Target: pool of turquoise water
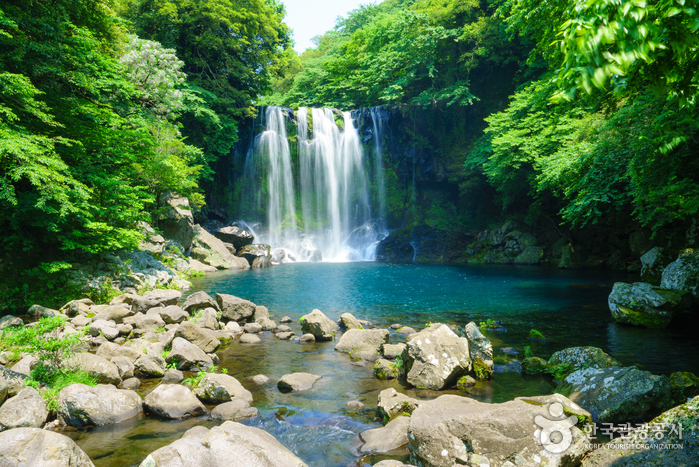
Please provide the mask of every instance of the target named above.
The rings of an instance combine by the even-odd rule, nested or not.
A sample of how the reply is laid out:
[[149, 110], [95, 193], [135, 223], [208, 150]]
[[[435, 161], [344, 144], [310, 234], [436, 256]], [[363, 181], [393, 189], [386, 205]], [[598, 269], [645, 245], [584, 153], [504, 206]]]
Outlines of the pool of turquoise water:
[[[428, 322], [443, 322], [461, 328], [470, 321], [500, 320], [508, 332], [486, 332], [496, 350], [510, 346], [521, 352], [528, 345], [535, 355], [547, 358], [555, 351], [571, 346], [590, 345], [601, 347], [623, 363], [664, 375], [677, 370], [699, 372], [699, 342], [691, 329], [650, 330], [619, 325], [611, 319], [606, 300], [614, 282], [638, 280], [637, 276], [596, 271], [567, 271], [534, 267], [494, 266], [396, 265], [373, 263], [299, 263], [258, 270], [222, 272], [196, 279], [192, 290], [232, 294], [268, 307], [273, 319], [291, 316], [293, 330], [300, 335], [299, 318], [316, 307], [335, 320], [345, 311], [384, 327], [397, 323], [421, 329]], [[302, 344], [280, 340], [265, 332], [260, 344], [246, 345], [235, 342], [218, 353], [223, 367], [251, 391], [261, 416], [244, 422], [267, 430], [311, 466], [355, 466], [376, 461], [379, 457], [361, 457], [359, 432], [380, 426], [374, 410], [379, 392], [389, 386], [416, 398], [429, 399], [443, 393], [402, 388], [398, 382], [375, 380], [371, 366], [351, 361], [347, 355], [334, 351], [334, 343]], [[186, 429], [199, 424], [216, 425], [205, 417], [176, 422], [140, 418], [115, 426], [68, 432], [89, 453], [97, 467], [136, 466], [152, 451], [179, 438]], [[552, 393], [555, 387], [549, 377], [497, 372], [492, 382], [480, 382], [467, 394], [454, 389], [445, 392], [471, 396], [485, 402], [502, 402], [517, 397]], [[304, 371], [324, 376], [311, 392], [280, 394], [275, 383], [283, 374]], [[347, 412], [345, 405], [348, 400], [361, 400], [368, 408], [359, 412]], [[530, 329], [537, 329], [549, 339], [546, 343], [528, 340]], [[257, 385], [249, 378], [262, 373], [272, 378], [266, 385]], [[153, 385], [146, 385], [141, 391], [144, 396]], [[392, 342], [402, 338], [392, 333]]]

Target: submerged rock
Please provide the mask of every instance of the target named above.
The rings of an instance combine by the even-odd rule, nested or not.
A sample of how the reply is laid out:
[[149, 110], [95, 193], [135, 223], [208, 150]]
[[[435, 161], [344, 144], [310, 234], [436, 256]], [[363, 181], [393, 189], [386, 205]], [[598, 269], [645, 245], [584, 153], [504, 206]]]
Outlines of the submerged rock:
[[473, 366], [477, 378], [481, 380], [491, 379], [493, 375], [494, 371], [493, 352], [492, 345], [488, 339], [481, 332], [475, 322], [469, 322], [465, 328], [465, 336], [468, 341], [468, 345], [469, 353]]
[[223, 465], [230, 467], [248, 467], [252, 466], [267, 467], [309, 467], [280, 443], [271, 435], [264, 431], [253, 427], [249, 427], [233, 421], [226, 421], [221, 425], [210, 430], [200, 426], [190, 429], [178, 440], [153, 452], [141, 463], [139, 467], [171, 467], [175, 461], [181, 465], [189, 467], [209, 467]]
[[329, 341], [334, 338], [335, 332], [339, 332], [340, 328], [335, 322], [331, 320], [323, 313], [319, 309], [314, 309], [312, 312], [301, 317], [301, 329], [304, 334], [309, 333], [313, 335], [317, 341]]
[[458, 379], [469, 372], [472, 367], [467, 339], [459, 337], [446, 325], [437, 323], [430, 326], [417, 334], [409, 336], [406, 348], [402, 356], [407, 382], [413, 386], [423, 389], [440, 390], [455, 384]]
[[626, 422], [633, 421], [645, 421], [667, 409], [671, 406], [670, 384], [667, 376], [658, 376], [634, 367], [612, 367], [603, 369], [595, 368], [581, 369], [570, 374], [556, 390], [565, 395], [571, 400], [590, 412], [595, 420], [604, 423]]
[[408, 445], [408, 433], [409, 417], [398, 417], [387, 424], [383, 427], [369, 430], [363, 432], [359, 435], [365, 444], [359, 449], [364, 453], [387, 453]]
[[[500, 404], [481, 403], [471, 398], [449, 395], [444, 395], [432, 401], [425, 402], [415, 410], [410, 418], [408, 432], [410, 456], [411, 463], [424, 467], [451, 467], [456, 464], [467, 465], [545, 465], [549, 467], [559, 467], [577, 465], [589, 450], [587, 438], [577, 425], [581, 425], [580, 420], [589, 420], [591, 415], [561, 395], [520, 398]], [[549, 429], [554, 429], [564, 436], [557, 441]], [[544, 449], [542, 441], [546, 442], [550, 450]]]
[[351, 329], [343, 333], [335, 349], [339, 351], [348, 352], [352, 359], [360, 359], [368, 361], [375, 361], [380, 358], [379, 351], [382, 345], [388, 343], [389, 339], [389, 331], [382, 329], [365, 330], [363, 329]]
[[17, 428], [0, 433], [0, 445], [2, 449], [0, 460], [3, 466], [14, 467], [95, 467], [84, 451], [71, 439], [64, 435], [51, 431], [35, 428]]

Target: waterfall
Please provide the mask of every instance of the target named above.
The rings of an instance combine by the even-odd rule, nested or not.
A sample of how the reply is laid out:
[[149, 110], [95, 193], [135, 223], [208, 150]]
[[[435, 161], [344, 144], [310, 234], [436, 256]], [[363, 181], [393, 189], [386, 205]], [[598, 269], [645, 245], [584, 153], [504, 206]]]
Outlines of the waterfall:
[[383, 155], [382, 151], [383, 133], [383, 124], [381, 116], [381, 106], [370, 108], [370, 113], [372, 120], [373, 130], [374, 170], [374, 175], [377, 187], [378, 209], [378, 214], [379, 218], [377, 222], [379, 230], [384, 236], [388, 235], [387, 222], [386, 223], [387, 215], [384, 174], [383, 167]]
[[[375, 162], [373, 174], [368, 170], [359, 133], [349, 112], [341, 113], [330, 109], [300, 108], [296, 113], [298, 160], [293, 157], [287, 134], [287, 120], [293, 122], [293, 112], [279, 107], [267, 107], [265, 130], [256, 138], [251, 154], [246, 155], [243, 185], [243, 190], [252, 190], [252, 194], [245, 193], [257, 214], [266, 211], [266, 225], [260, 228], [258, 242], [270, 244], [276, 251], [275, 258], [287, 261], [336, 261], [373, 260], [378, 242], [385, 237], [385, 212], [386, 208], [382, 164]], [[370, 190], [371, 174], [377, 187], [376, 206], [372, 209]], [[381, 123], [374, 121], [375, 132], [380, 132]], [[264, 219], [247, 220], [264, 224]], [[373, 152], [381, 157], [380, 146]], [[372, 219], [372, 213], [378, 214], [378, 219]]]

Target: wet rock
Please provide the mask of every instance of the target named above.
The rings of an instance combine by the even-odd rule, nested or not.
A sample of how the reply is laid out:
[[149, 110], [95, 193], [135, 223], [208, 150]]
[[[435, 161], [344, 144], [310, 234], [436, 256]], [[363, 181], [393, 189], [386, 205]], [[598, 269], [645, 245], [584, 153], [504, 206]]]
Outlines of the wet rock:
[[413, 328], [409, 326], [403, 326], [396, 330], [396, 333], [399, 334], [404, 335], [408, 335], [415, 334], [417, 331]]
[[[0, 431], [9, 430], [15, 428], [40, 428], [45, 424], [49, 414], [46, 403], [36, 389], [28, 387], [23, 389], [15, 396], [7, 400], [0, 408]], [[0, 460], [2, 460], [2, 454], [0, 454]]]
[[673, 261], [673, 259], [670, 254], [662, 247], [654, 247], [646, 253], [640, 258], [642, 264], [641, 275], [641, 280], [644, 282], [659, 286], [661, 282], [663, 270]]
[[3, 466], [13, 467], [94, 467], [88, 456], [77, 446], [73, 440], [61, 434], [54, 432], [37, 428], [18, 428], [0, 433], [0, 446], [2, 446], [2, 455]]
[[[671, 466], [689, 466], [696, 465], [696, 461], [699, 457], [699, 396], [690, 401], [665, 412], [647, 424], [629, 434], [615, 439], [603, 447], [592, 452], [582, 463], [582, 467], [609, 467], [656, 466], [660, 467]], [[683, 446], [679, 450], [676, 446]], [[682, 430], [677, 429], [682, 425]]]
[[458, 337], [447, 325], [437, 323], [432, 325], [420, 332], [409, 337], [402, 359], [405, 368], [406, 380], [409, 384], [422, 389], [441, 390], [455, 383], [462, 376], [470, 372], [472, 367], [467, 339]]
[[260, 375], [262, 374], [258, 375], [257, 375], [251, 378], [256, 384], [261, 384], [259, 385], [265, 384], [271, 379], [265, 375]]
[[235, 400], [218, 405], [213, 409], [210, 415], [211, 418], [217, 420], [233, 420], [233, 421], [241, 419], [260, 416], [258, 409], [251, 407], [249, 403], [241, 399], [237, 399]]
[[193, 391], [195, 395], [208, 404], [218, 404], [234, 400], [242, 400], [251, 403], [253, 400], [252, 394], [242, 386], [240, 382], [235, 378], [226, 374], [207, 374], [202, 379], [198, 385]]
[[407, 346], [403, 343], [398, 344], [383, 344], [381, 347], [381, 354], [386, 358], [390, 360], [394, 360], [401, 355]]
[[162, 418], [171, 419], [181, 419], [201, 415], [205, 413], [205, 408], [193, 393], [189, 389], [182, 385], [176, 384], [161, 384], [152, 391], [144, 400], [144, 407], [152, 413]]
[[351, 400], [353, 401], [348, 401], [345, 405], [346, 409], [349, 411], [356, 412], [364, 410], [367, 406], [360, 401], [356, 400]]
[[259, 320], [265, 318], [269, 319], [270, 317], [269, 310], [264, 306], [257, 305], [253, 314], [253, 321], [257, 322]]
[[290, 318], [291, 317], [286, 316], [285, 315], [282, 319], [281, 317], [280, 323], [290, 323], [294, 321]]
[[254, 239], [254, 236], [248, 232], [236, 226], [226, 226], [228, 227], [223, 227], [213, 232], [214, 236], [225, 242], [232, 244], [236, 250], [239, 250], [245, 246], [253, 243]]
[[243, 327], [244, 332], [252, 334], [256, 334], [262, 332], [262, 327], [260, 324], [256, 323], [246, 323]]
[[225, 330], [232, 333], [241, 333], [242, 329], [240, 325], [235, 321], [230, 321], [225, 325]]
[[174, 362], [178, 370], [188, 370], [192, 368], [206, 368], [213, 365], [213, 361], [210, 356], [197, 346], [186, 340], [180, 337], [176, 337], [172, 343], [171, 351], [167, 357], [167, 363]]
[[100, 356], [88, 353], [83, 352], [75, 354], [67, 360], [66, 365], [69, 368], [82, 370], [97, 379], [98, 383], [107, 384], [118, 384], [122, 382], [117, 366], [113, 363]]
[[375, 363], [373, 369], [374, 374], [377, 379], [384, 380], [397, 379], [400, 375], [399, 369], [391, 362], [385, 359], [379, 358]]
[[243, 258], [249, 262], [251, 268], [262, 268], [271, 266], [271, 248], [269, 245], [261, 244], [250, 244], [243, 247], [238, 251], [237, 256]]
[[295, 334], [292, 332], [280, 332], [274, 335], [281, 340], [287, 340], [291, 338]]
[[351, 358], [369, 361], [377, 361], [380, 357], [378, 349], [389, 341], [389, 331], [381, 329], [370, 330], [358, 329], [351, 329], [342, 334], [338, 343], [335, 347], [335, 350], [349, 352]]
[[181, 370], [173, 369], [168, 369], [163, 376], [162, 383], [178, 383], [184, 379], [184, 375]]
[[615, 283], [608, 300], [610, 310], [614, 319], [620, 323], [631, 324], [652, 328], [663, 328], [669, 324], [677, 312], [689, 306], [688, 295], [684, 292], [678, 292], [653, 286], [646, 283], [638, 282], [633, 284], [621, 283]]
[[160, 355], [146, 355], [141, 357], [134, 363], [135, 373], [141, 377], [147, 378], [152, 377], [154, 378], [161, 377], [165, 374], [167, 364], [164, 358]]
[[216, 300], [222, 312], [222, 319], [225, 319], [241, 323], [246, 321], [253, 316], [256, 306], [254, 303], [232, 295], [216, 293]]
[[92, 387], [82, 384], [73, 384], [61, 390], [58, 397], [58, 415], [67, 425], [77, 427], [91, 425], [99, 426], [118, 423], [133, 418], [142, 412], [142, 401], [139, 395], [134, 391], [125, 389], [118, 389], [111, 385], [100, 385], [96, 387]]
[[461, 390], [467, 390], [470, 388], [474, 387], [476, 384], [476, 380], [472, 377], [469, 375], [467, 375], [460, 378], [457, 383], [457, 387]]
[[[587, 437], [576, 425], [580, 425], [579, 418], [589, 420], [589, 414], [561, 395], [520, 398], [500, 404], [481, 403], [471, 398], [452, 395], [445, 395], [424, 403], [414, 411], [409, 421], [408, 434], [411, 463], [426, 467], [451, 467], [456, 464], [467, 465], [545, 465], [550, 467], [577, 466], [589, 450]], [[550, 435], [552, 443], [544, 433], [554, 427], [559, 427], [556, 432], [563, 434], [562, 440]], [[558, 448], [568, 448], [559, 454], [542, 448], [542, 438], [554, 450]]]
[[410, 416], [416, 408], [420, 406], [423, 402], [409, 397], [391, 388], [381, 391], [378, 398], [377, 409], [379, 416], [385, 421], [389, 421], [401, 416]]
[[553, 366], [563, 364], [569, 364], [576, 369], [591, 368], [607, 368], [617, 366], [621, 366], [621, 364], [603, 351], [597, 347], [587, 346], [581, 347], [572, 347], [553, 353], [547, 364]]
[[545, 359], [537, 357], [530, 357], [524, 359], [521, 363], [522, 371], [528, 374], [538, 374], [543, 373], [546, 369], [548, 365]]
[[129, 358], [122, 356], [118, 356], [114, 357], [109, 360], [114, 364], [115, 364], [119, 372], [120, 377], [124, 380], [134, 377], [135, 366], [133, 362]]
[[210, 295], [203, 291], [199, 291], [188, 296], [181, 308], [188, 313], [191, 314], [200, 309], [203, 309], [211, 307], [217, 310], [221, 310], [217, 301], [213, 299]]
[[468, 341], [469, 354], [473, 365], [473, 369], [476, 374], [477, 379], [483, 380], [487, 380], [492, 378], [494, 372], [493, 353], [492, 345], [488, 339], [482, 334], [475, 322], [469, 322], [465, 328], [465, 336]]
[[699, 286], [699, 254], [695, 253], [690, 255], [683, 256], [667, 265], [663, 271], [661, 279], [660, 288], [676, 291], [684, 291], [689, 292], [695, 297], [699, 296], [699, 292], [697, 289]]
[[315, 309], [310, 313], [301, 317], [301, 329], [304, 334], [308, 333], [313, 335], [317, 341], [329, 341], [333, 339], [335, 332], [339, 332], [340, 328], [335, 322], [331, 320], [323, 313], [319, 309]]
[[409, 417], [398, 417], [387, 424], [384, 427], [363, 431], [360, 436], [364, 443], [360, 450], [364, 453], [387, 453], [408, 445], [408, 433]]
[[393, 460], [384, 460], [372, 465], [374, 466], [372, 467], [416, 467], [411, 464], [405, 464], [399, 461]]
[[194, 344], [207, 353], [215, 352], [220, 346], [220, 342], [215, 338], [192, 322], [190, 321], [185, 321], [178, 327], [175, 333], [175, 338], [180, 337]]
[[658, 376], [634, 367], [612, 367], [603, 369], [593, 368], [582, 369], [569, 374], [556, 391], [565, 395], [571, 400], [590, 412], [595, 420], [604, 423], [609, 423], [635, 421], [645, 421], [657, 415], [671, 406], [670, 384], [667, 376]]
[[182, 465], [189, 467], [210, 467], [219, 465], [224, 458], [226, 467], [248, 467], [252, 466], [267, 467], [309, 467], [269, 434], [262, 430], [231, 421], [226, 421], [221, 425], [210, 430], [200, 426], [191, 429], [184, 434], [182, 438], [152, 453], [141, 463], [140, 467], [170, 467], [173, 459], [182, 460]]
[[341, 328], [346, 330], [357, 329], [363, 329], [363, 327], [359, 321], [350, 313], [345, 313], [340, 316], [339, 324]]
[[302, 343], [314, 343], [316, 340], [315, 336], [313, 334], [307, 333], [308, 334], [304, 334], [299, 338], [299, 342]]
[[261, 342], [261, 340], [257, 335], [253, 334], [246, 333], [241, 335], [239, 339], [240, 343], [247, 344], [255, 344]]
[[534, 246], [529, 246], [524, 249], [525, 250], [514, 259], [514, 264], [519, 264], [534, 265], [539, 264], [543, 257], [544, 252], [542, 247]]
[[308, 373], [298, 372], [300, 373], [287, 374], [282, 377], [277, 384], [278, 387], [281, 392], [302, 391], [310, 390], [321, 377], [321, 376]]
[[264, 331], [274, 331], [278, 328], [275, 322], [269, 318], [266, 318], [262, 317], [264, 318], [259, 318], [257, 319], [255, 324], [257, 324], [261, 326], [261, 330]]
[[672, 405], [675, 406], [685, 403], [689, 399], [699, 395], [699, 377], [689, 372], [676, 372], [671, 374], [669, 378], [672, 398]]

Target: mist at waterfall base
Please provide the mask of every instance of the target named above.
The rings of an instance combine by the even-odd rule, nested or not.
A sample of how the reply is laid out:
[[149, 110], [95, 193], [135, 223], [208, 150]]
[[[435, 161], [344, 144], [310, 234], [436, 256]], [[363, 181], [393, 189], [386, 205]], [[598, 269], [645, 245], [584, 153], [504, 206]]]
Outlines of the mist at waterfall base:
[[[386, 200], [381, 149], [382, 123], [379, 109], [369, 109], [373, 124], [373, 133], [362, 141], [350, 112], [340, 112], [329, 109], [299, 108], [296, 112], [278, 107], [267, 107], [264, 111], [264, 131], [255, 137], [254, 143], [246, 154], [243, 180], [243, 201], [258, 218], [248, 218], [236, 224], [254, 234], [256, 243], [270, 244], [273, 252], [273, 260], [281, 262], [297, 262], [320, 261], [337, 262], [374, 260], [378, 243], [388, 235], [386, 223]], [[363, 144], [371, 141], [373, 155], [365, 155]], [[295, 129], [296, 136], [288, 136], [288, 128]]]

